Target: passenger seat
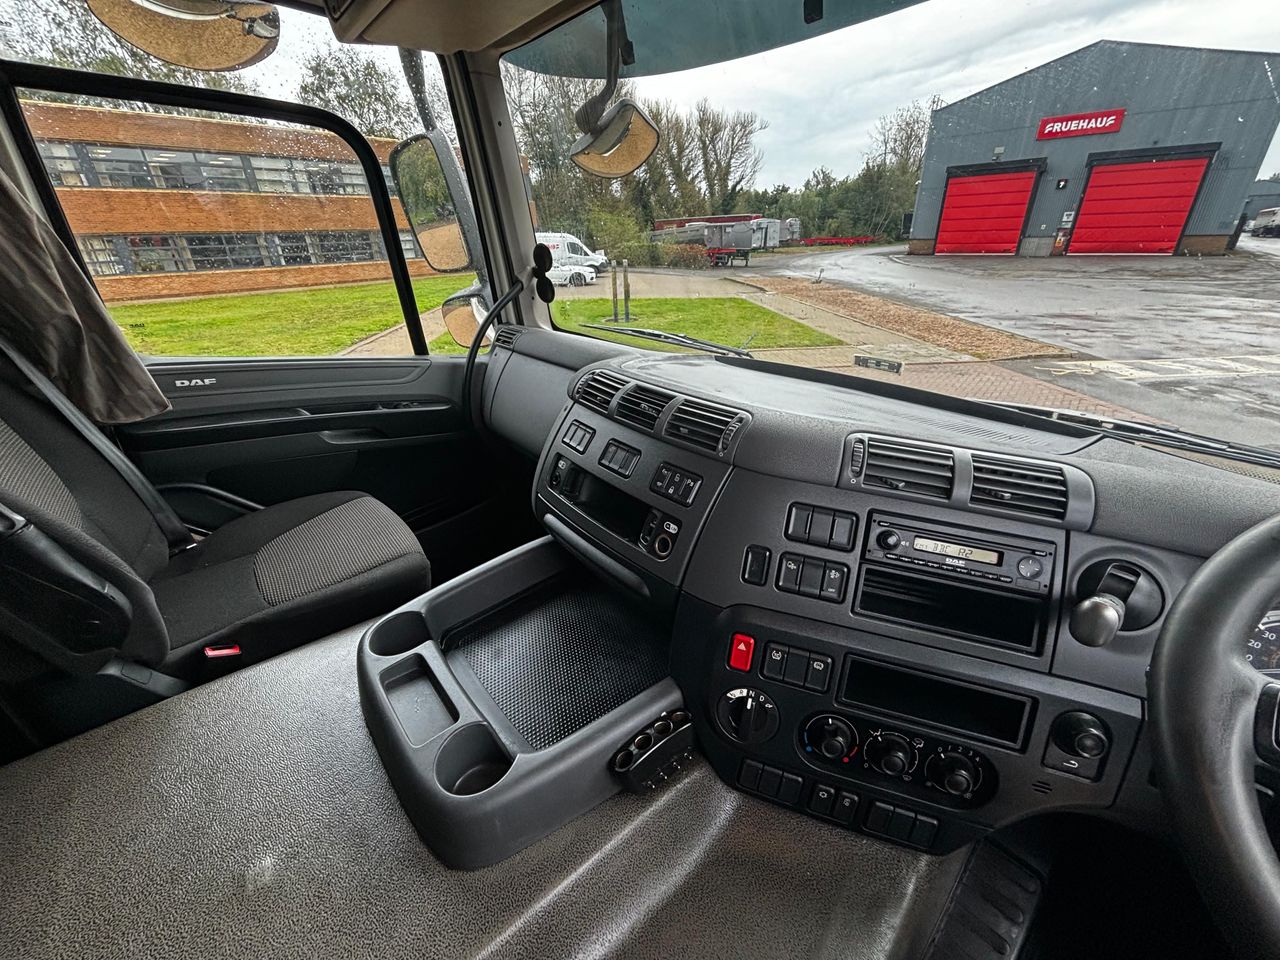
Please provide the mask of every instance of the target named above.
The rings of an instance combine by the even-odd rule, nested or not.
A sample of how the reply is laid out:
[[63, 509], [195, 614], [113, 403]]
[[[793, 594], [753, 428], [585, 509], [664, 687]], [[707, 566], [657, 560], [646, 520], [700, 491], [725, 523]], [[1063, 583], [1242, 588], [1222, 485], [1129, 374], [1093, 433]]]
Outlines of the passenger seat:
[[430, 587], [430, 566], [414, 534], [389, 507], [359, 492], [326, 493], [277, 504], [236, 519], [189, 548], [173, 554], [156, 516], [107, 458], [40, 395], [9, 359], [0, 355], [0, 505], [26, 519], [71, 557], [125, 595], [132, 617], [120, 649], [83, 658], [17, 641], [14, 619], [23, 620], [22, 599], [11, 587], [2, 604], [11, 629], [0, 619], [0, 681], [13, 684], [55, 666], [72, 673], [91, 673], [113, 658], [137, 664], [195, 683], [267, 657], [389, 610]]

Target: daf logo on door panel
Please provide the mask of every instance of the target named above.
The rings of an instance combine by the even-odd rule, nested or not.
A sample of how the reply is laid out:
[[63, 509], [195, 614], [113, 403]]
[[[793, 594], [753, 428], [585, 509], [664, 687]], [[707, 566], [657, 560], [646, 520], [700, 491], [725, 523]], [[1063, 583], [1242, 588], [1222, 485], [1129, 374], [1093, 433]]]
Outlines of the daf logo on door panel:
[[188, 387], [214, 385], [217, 381], [216, 378], [211, 377], [201, 379], [197, 378], [189, 379], [174, 379], [174, 387]]

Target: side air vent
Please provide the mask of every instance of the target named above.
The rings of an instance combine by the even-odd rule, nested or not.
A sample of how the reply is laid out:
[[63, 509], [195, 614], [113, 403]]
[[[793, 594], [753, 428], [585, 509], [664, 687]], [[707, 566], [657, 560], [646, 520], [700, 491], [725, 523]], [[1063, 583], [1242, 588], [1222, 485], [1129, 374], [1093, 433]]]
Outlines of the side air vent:
[[686, 399], [679, 404], [666, 425], [665, 436], [719, 454], [727, 450], [734, 434], [742, 423], [743, 414], [739, 411], [710, 404], [698, 400]]
[[579, 382], [575, 397], [580, 403], [606, 414], [614, 397], [629, 383], [625, 379], [606, 371], [595, 371], [590, 373]]
[[1038, 518], [1061, 521], [1066, 518], [1068, 505], [1067, 482], [1062, 469], [1057, 466], [1012, 460], [1007, 460], [974, 454], [972, 458], [973, 468], [973, 483], [970, 499], [970, 505], [999, 509]]
[[898, 492], [945, 500], [950, 498], [955, 474], [954, 458], [951, 452], [873, 437], [868, 439], [863, 479], [863, 487], [884, 487]]
[[654, 429], [665, 407], [675, 398], [674, 394], [641, 384], [636, 384], [620, 396], [615, 413], [616, 419], [650, 431]]
[[509, 349], [511, 349], [523, 331], [520, 328], [509, 325], [502, 325], [497, 328], [495, 335], [495, 341], [497, 345]]

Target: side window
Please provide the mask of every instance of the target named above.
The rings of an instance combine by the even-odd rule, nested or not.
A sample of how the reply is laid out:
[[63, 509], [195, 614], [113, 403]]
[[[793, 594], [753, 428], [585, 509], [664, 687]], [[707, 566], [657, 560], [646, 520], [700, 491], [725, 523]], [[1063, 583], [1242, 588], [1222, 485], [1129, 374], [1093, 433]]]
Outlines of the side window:
[[[37, 90], [19, 90], [23, 111], [45, 169], [103, 299], [135, 348], [147, 354], [195, 356], [411, 354], [412, 350], [365, 172], [349, 146], [337, 136], [317, 128], [200, 111], [167, 111], [152, 104], [80, 97], [75, 103], [57, 102]], [[395, 198], [399, 242], [420, 297], [440, 302], [433, 286], [459, 288], [459, 275], [432, 277]], [[388, 180], [387, 159], [397, 140], [389, 137], [368, 138]]]

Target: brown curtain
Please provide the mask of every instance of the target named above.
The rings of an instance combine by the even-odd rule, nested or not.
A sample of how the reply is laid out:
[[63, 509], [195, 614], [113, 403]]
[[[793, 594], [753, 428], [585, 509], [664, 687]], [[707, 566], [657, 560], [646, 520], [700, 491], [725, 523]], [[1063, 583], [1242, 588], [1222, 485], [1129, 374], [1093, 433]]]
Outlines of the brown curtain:
[[62, 391], [81, 411], [100, 425], [120, 424], [142, 420], [170, 409], [170, 404], [105, 309], [96, 290], [49, 224], [36, 212], [4, 170], [0, 169], [0, 335], [6, 339]]

